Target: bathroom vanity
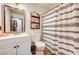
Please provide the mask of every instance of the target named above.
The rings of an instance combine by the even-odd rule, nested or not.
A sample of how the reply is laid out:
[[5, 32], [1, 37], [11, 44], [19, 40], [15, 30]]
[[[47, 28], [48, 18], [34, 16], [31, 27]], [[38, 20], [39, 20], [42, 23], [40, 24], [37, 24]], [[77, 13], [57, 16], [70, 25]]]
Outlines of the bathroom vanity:
[[[25, 11], [17, 8], [12, 7], [7, 5], [3, 5], [4, 15], [3, 14], [4, 18], [4, 22], [1, 22], [4, 24], [1, 30], [1, 26], [0, 28], [1, 32], [2, 32], [0, 36], [0, 55], [30, 55], [31, 53], [31, 39], [30, 35], [29, 35], [23, 32], [25, 32]], [[6, 34], [8, 35], [5, 35]]]
[[21, 33], [23, 34], [15, 35], [9, 35], [2, 37], [0, 37], [0, 55], [31, 55], [31, 50], [30, 52], [31, 48], [31, 39], [30, 35], [25, 34]]

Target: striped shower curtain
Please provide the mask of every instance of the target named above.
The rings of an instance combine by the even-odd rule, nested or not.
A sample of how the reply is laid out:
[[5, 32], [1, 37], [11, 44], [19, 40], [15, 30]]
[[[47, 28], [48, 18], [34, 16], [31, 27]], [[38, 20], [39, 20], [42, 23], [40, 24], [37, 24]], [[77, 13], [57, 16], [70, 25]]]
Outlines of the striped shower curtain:
[[47, 47], [52, 53], [53, 51], [57, 54], [59, 54], [59, 52], [63, 52], [63, 53], [68, 55], [69, 53], [69, 55], [72, 54], [79, 54], [79, 4], [77, 3], [68, 3], [64, 4], [66, 3], [62, 3], [58, 5], [54, 8], [48, 12], [46, 12], [43, 16], [43, 38], [46, 45], [46, 49]]

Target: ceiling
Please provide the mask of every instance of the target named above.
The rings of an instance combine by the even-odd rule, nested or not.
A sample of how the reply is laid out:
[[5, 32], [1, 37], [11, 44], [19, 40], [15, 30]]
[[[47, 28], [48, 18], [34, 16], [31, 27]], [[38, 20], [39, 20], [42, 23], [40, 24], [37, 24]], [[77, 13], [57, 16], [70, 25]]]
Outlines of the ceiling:
[[59, 4], [57, 3], [40, 3], [36, 4], [46, 9], [52, 9], [53, 8], [57, 5]]
[[26, 5], [33, 5], [31, 6], [35, 5], [39, 7], [41, 7], [47, 10], [47, 11], [53, 8], [60, 3], [26, 3]]

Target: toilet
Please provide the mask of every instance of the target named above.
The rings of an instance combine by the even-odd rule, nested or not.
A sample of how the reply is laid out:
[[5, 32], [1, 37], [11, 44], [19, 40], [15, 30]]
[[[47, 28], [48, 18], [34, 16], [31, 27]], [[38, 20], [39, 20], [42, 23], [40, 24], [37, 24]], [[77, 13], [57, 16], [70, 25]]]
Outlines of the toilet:
[[39, 41], [35, 42], [35, 43], [37, 51], [36, 55], [37, 54], [43, 55], [43, 51], [45, 48], [45, 43], [41, 41]]
[[40, 40], [40, 35], [39, 34], [36, 34], [32, 35], [32, 40], [35, 44], [37, 50], [36, 54], [39, 55], [43, 55], [43, 51], [45, 48], [45, 43]]

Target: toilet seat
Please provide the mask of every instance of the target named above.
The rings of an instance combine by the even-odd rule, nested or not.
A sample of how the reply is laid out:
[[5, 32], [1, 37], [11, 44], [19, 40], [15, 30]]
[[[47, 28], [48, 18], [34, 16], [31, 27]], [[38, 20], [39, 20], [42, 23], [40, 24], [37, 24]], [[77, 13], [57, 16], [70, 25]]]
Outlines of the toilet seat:
[[45, 43], [41, 42], [43, 41], [37, 41], [39, 42], [35, 42], [35, 45], [38, 47], [45, 47]]
[[39, 55], [43, 55], [43, 51], [45, 48], [45, 43], [41, 41], [36, 41], [35, 43], [37, 51], [36, 54]]

